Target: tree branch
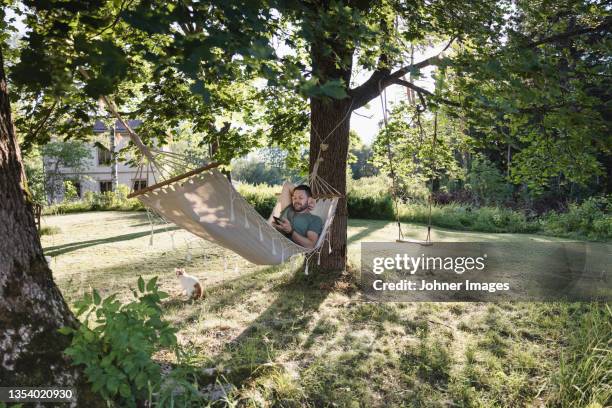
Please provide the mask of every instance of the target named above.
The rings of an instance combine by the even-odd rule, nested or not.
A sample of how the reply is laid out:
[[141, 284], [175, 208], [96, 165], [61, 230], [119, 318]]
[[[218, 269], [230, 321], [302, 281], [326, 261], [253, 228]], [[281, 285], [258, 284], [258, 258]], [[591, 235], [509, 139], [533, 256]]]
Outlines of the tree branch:
[[570, 38], [572, 37], [590, 33], [594, 33], [601, 30], [610, 30], [612, 23], [612, 17], [606, 17], [602, 23], [594, 27], [590, 27], [582, 28], [561, 33], [557, 34], [532, 42], [528, 42], [523, 46], [531, 48], [536, 47], [540, 45]]
[[449, 48], [451, 44], [455, 41], [456, 37], [453, 37], [443, 49], [440, 53], [416, 63], [403, 67], [392, 73], [388, 68], [380, 68], [373, 72], [369, 79], [358, 87], [349, 90], [349, 95], [353, 96], [353, 110], [360, 108], [379, 95], [380, 91], [398, 80], [412, 70], [419, 69], [432, 65], [437, 65], [442, 59], [441, 55]]
[[[391, 82], [394, 84], [401, 85], [416, 91], [424, 107], [427, 105], [424, 99], [423, 95], [426, 95], [430, 97], [434, 97], [433, 93], [425, 89], [407, 81], [400, 79], [396, 79]], [[437, 99], [447, 105], [458, 107], [462, 105], [458, 103], [447, 99], [441, 98]]]
[[33, 132], [28, 135], [28, 139], [31, 140], [35, 140], [36, 137], [45, 124], [48, 120], [55, 109], [56, 106], [58, 102], [56, 99], [45, 115], [41, 120], [36, 127]]

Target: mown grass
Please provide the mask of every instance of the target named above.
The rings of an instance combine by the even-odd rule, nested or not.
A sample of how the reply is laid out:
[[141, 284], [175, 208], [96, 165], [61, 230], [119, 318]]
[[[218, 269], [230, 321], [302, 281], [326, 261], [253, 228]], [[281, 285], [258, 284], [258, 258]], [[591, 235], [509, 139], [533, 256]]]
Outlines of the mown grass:
[[[139, 274], [146, 279], [158, 275], [161, 288], [172, 295], [164, 304], [166, 319], [179, 328], [178, 339], [197, 367], [216, 369], [208, 381], [230, 382], [233, 390], [215, 405], [302, 407], [311, 406], [519, 407], [524, 406], [605, 406], [610, 404], [610, 308], [602, 304], [532, 303], [367, 303], [351, 285], [339, 285], [337, 276], [322, 274], [303, 275], [297, 263], [265, 268], [249, 264], [225, 250], [207, 242], [196, 240], [184, 231], [156, 225], [153, 246], [149, 246], [150, 230], [145, 213], [101, 212], [45, 217], [42, 225], [60, 227], [60, 233], [42, 237], [46, 255], [53, 255], [52, 272], [65, 297], [71, 303], [91, 286], [106, 294], [117, 292], [127, 300]], [[359, 244], [363, 241], [392, 241], [396, 235], [395, 225], [383, 221], [355, 220], [349, 221], [349, 273], [355, 273], [359, 265]], [[520, 241], [531, 237], [526, 235], [470, 233], [433, 229], [435, 241]], [[193, 302], [182, 296], [172, 269], [181, 265], [204, 283], [205, 299]], [[424, 234], [424, 228], [409, 225], [405, 233], [417, 239]], [[162, 351], [156, 358], [170, 365], [175, 362], [173, 354]]]

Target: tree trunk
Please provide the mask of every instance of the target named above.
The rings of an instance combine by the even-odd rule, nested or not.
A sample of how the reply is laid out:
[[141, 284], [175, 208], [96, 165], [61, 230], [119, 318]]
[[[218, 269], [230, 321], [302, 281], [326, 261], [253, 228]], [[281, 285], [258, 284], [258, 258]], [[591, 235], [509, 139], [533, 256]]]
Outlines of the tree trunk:
[[[328, 232], [328, 236], [332, 249], [331, 253], [324, 247], [321, 253], [321, 262], [319, 268], [326, 271], [337, 270], [344, 270], [346, 266], [347, 246], [347, 220], [348, 216], [346, 196], [346, 177], [349, 142], [350, 117], [353, 106], [351, 99], [311, 98], [310, 102], [311, 116], [310, 157], [309, 169], [311, 174], [320, 152], [321, 161], [318, 168], [318, 175], [344, 196], [339, 200], [334, 221]], [[354, 49], [327, 38], [321, 38], [311, 44], [311, 53], [313, 72], [322, 84], [330, 80], [342, 80], [347, 86], [350, 82]], [[320, 150], [322, 142], [328, 146], [324, 152]], [[333, 53], [326, 52], [326, 44], [333, 49]], [[337, 59], [344, 61], [345, 65], [340, 67]]]
[[69, 339], [56, 331], [63, 326], [77, 327], [78, 321], [69, 309], [53, 280], [51, 272], [44, 258], [34, 219], [31, 200], [27, 196], [25, 186], [25, 175], [21, 160], [19, 147], [15, 136], [7, 90], [7, 86], [3, 65], [3, 56], [0, 48], [0, 220], [0, 308], [0, 385], [5, 386], [58, 386], [75, 388], [78, 395], [78, 406], [102, 406], [100, 399], [90, 391], [80, 371], [72, 366], [62, 351], [69, 345]]
[[310, 103], [311, 107], [310, 169], [311, 173], [318, 156], [321, 145], [321, 140], [326, 138], [325, 142], [328, 146], [326, 150], [321, 152], [321, 157], [323, 161], [319, 163], [318, 175], [343, 195], [338, 204], [335, 217], [328, 234], [332, 249], [331, 255], [325, 246], [321, 254], [321, 263], [318, 267], [324, 270], [343, 270], [346, 264], [347, 246], [347, 222], [348, 216], [346, 196], [346, 178], [350, 123], [350, 100], [339, 100], [327, 101], [312, 98]]

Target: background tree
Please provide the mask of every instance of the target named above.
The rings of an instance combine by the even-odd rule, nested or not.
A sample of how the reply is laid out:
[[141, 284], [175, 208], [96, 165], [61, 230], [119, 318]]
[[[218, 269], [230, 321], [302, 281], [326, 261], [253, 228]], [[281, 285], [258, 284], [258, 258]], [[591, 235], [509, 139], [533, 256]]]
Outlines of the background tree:
[[75, 173], [80, 174], [85, 168], [92, 157], [90, 149], [85, 143], [78, 141], [59, 141], [45, 144], [41, 149], [42, 158], [44, 162], [45, 189], [48, 202], [53, 202], [62, 194], [64, 187], [65, 176], [61, 169], [67, 167], [73, 169]]

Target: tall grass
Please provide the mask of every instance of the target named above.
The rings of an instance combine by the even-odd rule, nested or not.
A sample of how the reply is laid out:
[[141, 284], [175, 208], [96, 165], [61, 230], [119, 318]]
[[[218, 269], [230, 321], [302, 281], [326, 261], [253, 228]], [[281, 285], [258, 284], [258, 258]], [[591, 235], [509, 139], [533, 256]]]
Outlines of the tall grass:
[[[433, 205], [431, 209], [431, 225], [458, 230], [470, 230], [499, 233], [501, 232], [526, 233], [538, 232], [539, 227], [538, 223], [528, 221], [524, 214], [508, 209], [497, 207], [487, 207], [473, 208], [455, 204], [442, 205], [444, 206]], [[399, 208], [400, 220], [404, 222], [427, 223], [429, 219], [429, 206], [422, 204], [402, 204]]]
[[569, 339], [569, 343], [561, 358], [559, 371], [555, 378], [556, 391], [551, 402], [556, 405], [564, 407], [602, 407], [612, 405], [612, 310], [609, 305], [585, 304], [586, 311], [581, 310], [573, 315], [577, 318], [575, 324], [569, 326], [573, 329]]

